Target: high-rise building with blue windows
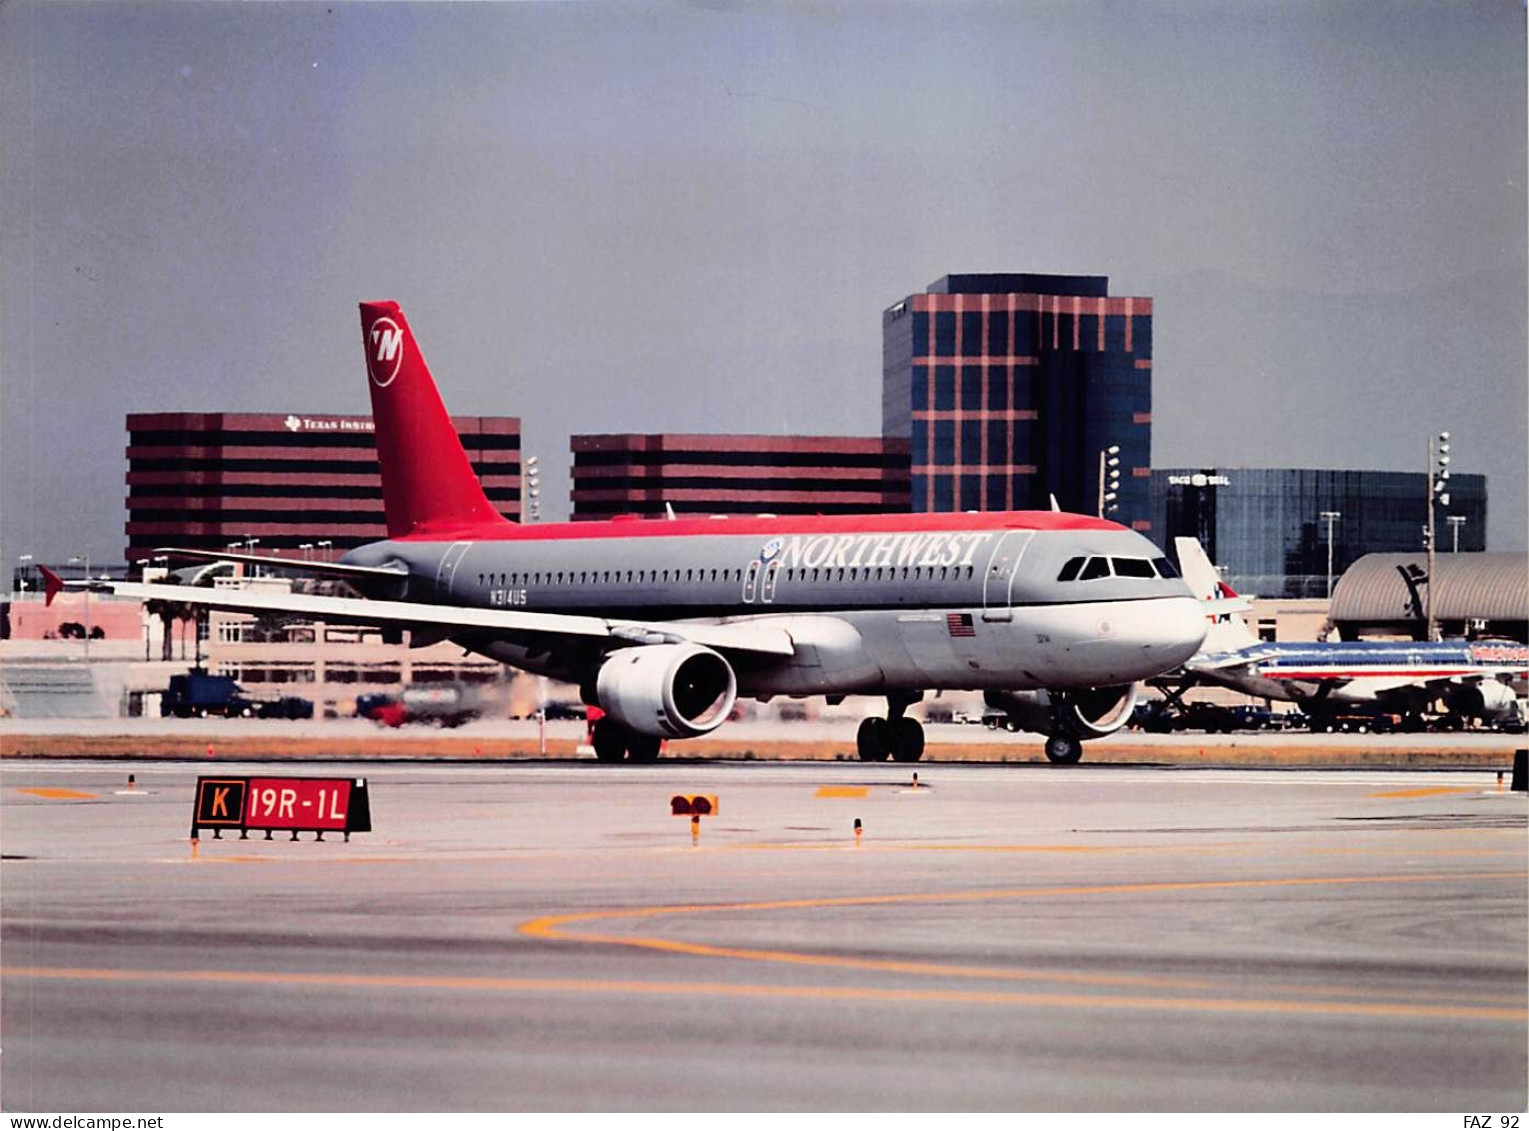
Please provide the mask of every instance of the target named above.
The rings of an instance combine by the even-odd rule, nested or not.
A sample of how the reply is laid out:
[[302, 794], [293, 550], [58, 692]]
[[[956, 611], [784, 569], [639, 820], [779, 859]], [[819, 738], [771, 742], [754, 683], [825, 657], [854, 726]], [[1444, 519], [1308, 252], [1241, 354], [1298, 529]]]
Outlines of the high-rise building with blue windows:
[[1101, 452], [1119, 460], [1117, 498], [1105, 504], [1111, 518], [1150, 532], [1152, 299], [1109, 296], [1106, 277], [1023, 274], [945, 275], [922, 293], [909, 296], [883, 311], [883, 437], [910, 441], [912, 511], [1046, 509], [1053, 495], [1063, 509], [1094, 514], [1101, 505]]
[[[1195, 537], [1235, 591], [1259, 597], [1320, 598], [1328, 594], [1329, 560], [1334, 578], [1365, 554], [1410, 552], [1424, 548], [1430, 484], [1426, 472], [1295, 468], [1222, 468], [1155, 468], [1150, 479], [1155, 538], [1175, 560], [1175, 537]], [[1449, 479], [1448, 501], [1436, 505], [1435, 542], [1438, 553], [1485, 551], [1488, 493], [1485, 475], [1456, 473]]]

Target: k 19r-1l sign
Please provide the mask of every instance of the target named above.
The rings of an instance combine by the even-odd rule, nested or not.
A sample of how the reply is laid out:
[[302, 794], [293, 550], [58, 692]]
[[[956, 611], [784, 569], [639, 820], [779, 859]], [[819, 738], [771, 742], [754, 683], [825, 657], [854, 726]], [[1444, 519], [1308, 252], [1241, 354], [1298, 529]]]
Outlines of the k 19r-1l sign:
[[268, 841], [276, 830], [290, 831], [294, 841], [300, 832], [313, 831], [321, 841], [325, 831], [343, 832], [347, 841], [352, 832], [371, 832], [369, 797], [365, 778], [331, 778], [201, 776], [197, 780], [191, 839], [197, 841], [201, 829], [212, 829], [217, 840], [224, 829], [239, 830], [241, 839], [247, 839], [251, 830], [264, 830]]

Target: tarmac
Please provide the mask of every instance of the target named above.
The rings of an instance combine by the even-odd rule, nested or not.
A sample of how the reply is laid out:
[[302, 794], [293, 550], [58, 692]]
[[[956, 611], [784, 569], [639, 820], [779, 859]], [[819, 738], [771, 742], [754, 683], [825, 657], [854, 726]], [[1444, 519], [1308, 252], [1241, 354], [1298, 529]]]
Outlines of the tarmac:
[[[350, 838], [187, 838], [199, 765], [189, 761], [0, 760], [0, 1004], [7, 1034], [0, 1104], [7, 1111], [887, 1111], [1524, 1111], [1529, 1066], [1529, 806], [1488, 768], [1247, 770], [1180, 766], [666, 762], [646, 767], [559, 763], [238, 762], [216, 757], [216, 774], [340, 775], [368, 780], [374, 831]], [[693, 828], [670, 812], [674, 795], [714, 795], [719, 810]]]

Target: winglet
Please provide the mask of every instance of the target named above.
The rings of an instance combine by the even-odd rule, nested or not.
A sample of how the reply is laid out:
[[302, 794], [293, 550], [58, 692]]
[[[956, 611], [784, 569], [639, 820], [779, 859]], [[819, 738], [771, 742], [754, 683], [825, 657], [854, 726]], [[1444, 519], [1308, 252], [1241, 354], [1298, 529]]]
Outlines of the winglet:
[[44, 579], [45, 593], [45, 607], [51, 606], [54, 599], [66, 587], [63, 579], [51, 569], [44, 565], [39, 565], [38, 568]]

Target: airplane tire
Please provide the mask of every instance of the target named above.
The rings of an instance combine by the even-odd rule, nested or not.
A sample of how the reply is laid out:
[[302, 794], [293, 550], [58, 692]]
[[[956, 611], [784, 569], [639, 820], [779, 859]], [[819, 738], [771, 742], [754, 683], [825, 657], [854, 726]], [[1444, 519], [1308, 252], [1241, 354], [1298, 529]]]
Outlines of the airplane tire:
[[861, 761], [872, 762], [885, 760], [891, 752], [890, 733], [891, 729], [888, 720], [878, 717], [870, 717], [862, 720], [857, 732], [856, 743], [858, 755]]
[[592, 742], [597, 760], [603, 763], [616, 763], [625, 760], [627, 749], [627, 738], [621, 727], [612, 720], [600, 719], [593, 728]]
[[916, 719], [902, 717], [890, 722], [891, 756], [896, 762], [909, 763], [920, 761], [925, 747], [925, 736], [922, 726]]
[[1078, 762], [1082, 755], [1082, 744], [1077, 738], [1061, 735], [1052, 735], [1047, 738], [1044, 749], [1047, 759], [1054, 764], [1070, 765]]
[[634, 763], [650, 764], [658, 761], [661, 749], [661, 739], [645, 735], [629, 734], [626, 739], [628, 760]]

